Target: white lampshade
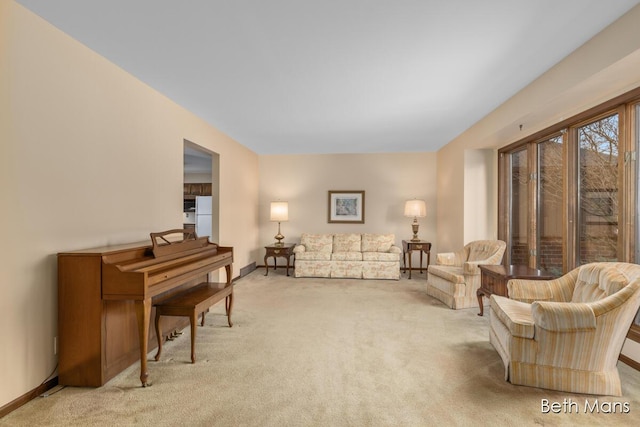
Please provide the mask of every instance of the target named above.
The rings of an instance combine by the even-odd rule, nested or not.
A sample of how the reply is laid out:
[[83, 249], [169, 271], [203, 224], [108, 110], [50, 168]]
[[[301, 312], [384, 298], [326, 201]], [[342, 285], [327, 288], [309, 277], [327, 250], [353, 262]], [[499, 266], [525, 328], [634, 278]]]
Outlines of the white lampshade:
[[414, 200], [407, 200], [405, 203], [404, 216], [411, 217], [426, 217], [426, 204], [424, 200], [412, 199]]
[[270, 209], [270, 221], [276, 221], [280, 222], [284, 221], [288, 221], [288, 202], [271, 202]]

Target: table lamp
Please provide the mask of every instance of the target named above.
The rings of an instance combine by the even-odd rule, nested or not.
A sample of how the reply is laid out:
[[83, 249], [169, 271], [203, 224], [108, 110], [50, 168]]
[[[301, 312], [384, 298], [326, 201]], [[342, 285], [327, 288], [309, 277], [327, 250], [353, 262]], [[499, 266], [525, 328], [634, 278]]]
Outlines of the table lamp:
[[419, 226], [417, 218], [426, 216], [426, 204], [424, 200], [413, 199], [405, 201], [404, 216], [409, 217], [414, 217], [412, 225], [413, 237], [410, 241], [419, 241], [418, 232]]
[[282, 246], [284, 237], [281, 233], [280, 228], [280, 222], [284, 221], [288, 221], [288, 202], [281, 202], [271, 202], [270, 207], [270, 221], [278, 221], [278, 232], [275, 237], [276, 241], [276, 245]]

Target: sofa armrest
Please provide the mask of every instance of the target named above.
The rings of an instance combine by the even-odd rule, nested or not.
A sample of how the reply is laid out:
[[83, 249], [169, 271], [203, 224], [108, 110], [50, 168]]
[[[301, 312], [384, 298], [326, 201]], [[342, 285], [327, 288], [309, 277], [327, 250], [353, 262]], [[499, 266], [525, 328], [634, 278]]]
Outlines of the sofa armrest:
[[294, 247], [293, 252], [296, 253], [301, 253], [306, 252], [306, 248], [304, 245], [300, 244], [299, 244], [295, 246]]
[[387, 252], [392, 253], [402, 254], [402, 249], [400, 247], [393, 245], [392, 245], [389, 250], [389, 251]]
[[593, 329], [595, 330], [596, 326], [596, 317], [589, 303], [577, 303], [536, 301], [531, 305], [532, 315], [535, 325], [549, 331], [562, 332], [570, 332]]
[[436, 265], [441, 265], [454, 266], [455, 264], [455, 255], [452, 251], [447, 253], [438, 253], [436, 256]]

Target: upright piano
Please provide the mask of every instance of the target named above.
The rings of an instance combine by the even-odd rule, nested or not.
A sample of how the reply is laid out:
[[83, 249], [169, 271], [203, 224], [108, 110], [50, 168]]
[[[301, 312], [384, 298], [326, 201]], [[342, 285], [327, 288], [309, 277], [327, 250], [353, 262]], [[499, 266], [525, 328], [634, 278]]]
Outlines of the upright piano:
[[[233, 247], [219, 246], [195, 235], [195, 231], [178, 229], [151, 234], [151, 241], [103, 247], [62, 253], [58, 253], [58, 304], [59, 384], [75, 386], [101, 386], [130, 365], [140, 359], [140, 380], [143, 386], [150, 385], [147, 363], [147, 353], [157, 345], [155, 334], [150, 334], [149, 327], [154, 303], [207, 280], [208, 273], [225, 267], [227, 284], [232, 280]], [[165, 324], [170, 328], [181, 328], [189, 323], [183, 318], [168, 318]]]

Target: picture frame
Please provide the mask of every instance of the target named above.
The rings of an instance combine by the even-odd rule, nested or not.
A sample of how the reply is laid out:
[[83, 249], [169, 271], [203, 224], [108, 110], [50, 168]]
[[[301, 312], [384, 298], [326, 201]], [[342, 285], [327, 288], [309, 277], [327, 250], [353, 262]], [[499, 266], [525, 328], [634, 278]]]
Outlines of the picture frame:
[[340, 191], [330, 190], [328, 193], [328, 223], [364, 224], [365, 220], [365, 191], [358, 190], [356, 191]]

